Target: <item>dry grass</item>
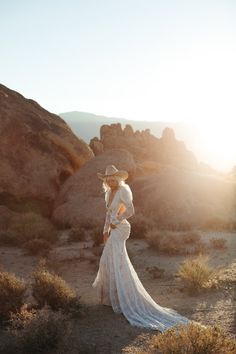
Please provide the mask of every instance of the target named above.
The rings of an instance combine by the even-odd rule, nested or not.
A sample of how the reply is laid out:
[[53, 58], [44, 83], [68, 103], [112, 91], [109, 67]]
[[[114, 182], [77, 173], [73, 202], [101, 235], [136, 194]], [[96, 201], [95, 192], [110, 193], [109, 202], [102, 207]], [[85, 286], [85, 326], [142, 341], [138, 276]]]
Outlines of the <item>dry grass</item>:
[[228, 336], [222, 329], [217, 326], [208, 327], [204, 328], [194, 323], [190, 323], [189, 325], [179, 325], [169, 329], [163, 333], [152, 337], [148, 344], [149, 348], [145, 351], [142, 350], [135, 353], [140, 354], [148, 353], [151, 354], [236, 354], [236, 340]]
[[178, 271], [177, 271], [176, 275], [180, 277], [184, 284], [184, 287], [188, 292], [190, 294], [198, 293], [200, 290], [217, 286], [217, 282], [216, 277], [217, 271], [209, 267], [208, 263], [209, 257], [205, 255], [200, 254], [197, 258], [193, 259], [188, 259], [183, 262], [180, 266]]
[[5, 271], [0, 271], [0, 314], [4, 319], [9, 317], [10, 316], [10, 312], [15, 312], [23, 305], [26, 289], [26, 285], [24, 281], [18, 278], [13, 274], [9, 273]]

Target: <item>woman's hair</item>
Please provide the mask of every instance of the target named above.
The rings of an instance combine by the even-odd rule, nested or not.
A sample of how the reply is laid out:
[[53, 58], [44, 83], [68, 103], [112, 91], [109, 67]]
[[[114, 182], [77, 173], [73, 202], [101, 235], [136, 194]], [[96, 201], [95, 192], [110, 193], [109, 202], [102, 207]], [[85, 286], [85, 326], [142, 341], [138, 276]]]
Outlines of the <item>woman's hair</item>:
[[[108, 184], [107, 185], [106, 180], [105, 178], [102, 184], [103, 192], [105, 192], [106, 193], [110, 188]], [[126, 184], [123, 179], [119, 176], [114, 176], [114, 177], [118, 182], [118, 184], [119, 186], [124, 185]]]

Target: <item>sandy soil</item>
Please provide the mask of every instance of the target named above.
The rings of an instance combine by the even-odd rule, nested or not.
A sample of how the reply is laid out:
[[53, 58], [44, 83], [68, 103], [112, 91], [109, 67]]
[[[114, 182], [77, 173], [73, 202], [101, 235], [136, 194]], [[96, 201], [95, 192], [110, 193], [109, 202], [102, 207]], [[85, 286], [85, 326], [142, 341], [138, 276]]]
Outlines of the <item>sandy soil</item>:
[[[201, 232], [203, 239], [207, 241], [212, 237], [223, 238], [227, 239], [227, 250], [211, 250], [209, 254], [209, 265], [220, 270], [220, 276], [221, 280], [219, 289], [212, 289], [195, 296], [188, 295], [183, 291], [180, 279], [174, 276], [181, 262], [187, 257], [181, 256], [171, 256], [157, 255], [155, 251], [149, 248], [145, 240], [136, 240], [131, 238], [127, 240], [127, 249], [132, 263], [145, 288], [157, 303], [163, 306], [173, 308], [182, 314], [205, 325], [212, 325], [217, 324], [223, 328], [231, 335], [236, 338], [236, 233], [224, 232]], [[71, 345], [67, 352], [72, 353], [82, 352], [82, 348], [87, 348], [87, 353], [135, 353], [136, 346], [145, 346], [146, 339], [160, 332], [151, 330], [141, 329], [131, 326], [123, 315], [118, 315], [113, 312], [111, 307], [99, 304], [96, 292], [91, 285], [96, 275], [100, 256], [94, 256], [90, 249], [91, 241], [67, 244], [66, 231], [64, 231], [57, 246], [50, 252], [48, 261], [49, 266], [62, 276], [77, 293], [82, 303], [87, 306], [86, 315], [80, 319], [74, 320], [73, 337], [70, 341]], [[0, 247], [0, 262], [4, 269], [30, 282], [30, 275], [36, 266], [40, 257], [26, 255], [22, 249], [8, 247]], [[153, 279], [145, 267], [155, 266], [165, 269], [164, 277]], [[66, 353], [64, 347], [61, 352]], [[29, 301], [32, 300], [29, 293]]]

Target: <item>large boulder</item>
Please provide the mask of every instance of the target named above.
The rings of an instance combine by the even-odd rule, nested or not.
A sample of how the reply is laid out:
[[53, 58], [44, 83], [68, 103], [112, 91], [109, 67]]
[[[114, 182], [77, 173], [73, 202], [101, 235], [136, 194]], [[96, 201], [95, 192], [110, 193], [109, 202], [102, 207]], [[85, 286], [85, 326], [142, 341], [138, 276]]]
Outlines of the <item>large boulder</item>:
[[53, 221], [60, 227], [69, 227], [88, 226], [88, 224], [102, 226], [105, 215], [105, 209], [104, 194], [102, 188], [102, 181], [98, 179], [97, 172], [104, 173], [107, 165], [114, 164], [119, 169], [124, 169], [128, 171], [129, 177], [126, 182], [131, 184], [136, 172], [136, 166], [132, 156], [130, 153], [123, 149], [113, 149], [95, 157], [84, 164], [79, 171], [69, 178], [62, 187], [55, 201], [53, 216]]
[[168, 166], [159, 170], [159, 172], [144, 176], [137, 177], [131, 186], [134, 196], [134, 201], [136, 212], [144, 215], [156, 222], [157, 226], [171, 228], [175, 225], [180, 224], [187, 224], [198, 227], [205, 225], [210, 220], [219, 218], [226, 222], [236, 220], [235, 213], [236, 202], [235, 197], [236, 183], [228, 181], [222, 178], [211, 175], [201, 174], [195, 171], [184, 171], [183, 169], [171, 166]]
[[11, 209], [19, 211], [22, 209], [35, 209], [45, 215], [50, 215], [55, 197], [66, 179], [75, 173], [87, 161], [94, 157], [93, 151], [86, 143], [75, 135], [63, 119], [56, 115], [49, 112], [43, 108], [36, 102], [23, 96], [15, 91], [11, 90], [0, 84], [0, 131], [1, 135], [0, 146], [0, 204], [5, 205]]

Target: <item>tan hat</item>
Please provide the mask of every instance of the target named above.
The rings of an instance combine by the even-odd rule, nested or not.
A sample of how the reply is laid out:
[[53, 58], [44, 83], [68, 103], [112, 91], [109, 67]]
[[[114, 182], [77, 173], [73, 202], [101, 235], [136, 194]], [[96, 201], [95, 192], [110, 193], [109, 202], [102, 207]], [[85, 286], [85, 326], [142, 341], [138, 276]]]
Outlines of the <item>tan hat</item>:
[[113, 176], [118, 176], [122, 178], [124, 180], [128, 178], [128, 172], [124, 170], [119, 170], [113, 165], [108, 165], [106, 168], [105, 174], [99, 173], [97, 173], [98, 178], [103, 180], [108, 177]]

